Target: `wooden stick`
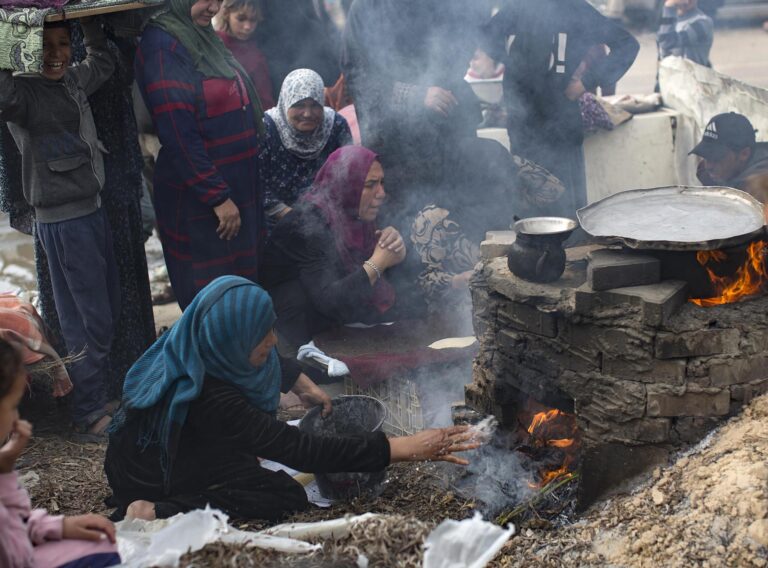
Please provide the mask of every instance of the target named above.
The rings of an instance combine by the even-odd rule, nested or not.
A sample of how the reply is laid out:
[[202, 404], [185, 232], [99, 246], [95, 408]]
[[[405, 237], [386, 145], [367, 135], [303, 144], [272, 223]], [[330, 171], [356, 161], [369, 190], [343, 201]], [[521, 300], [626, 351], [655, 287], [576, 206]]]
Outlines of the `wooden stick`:
[[547, 495], [553, 492], [557, 489], [579, 478], [579, 473], [573, 473], [553, 481], [541, 489], [529, 500], [507, 513], [500, 514], [495, 521], [498, 525], [503, 526], [527, 510], [528, 508], [532, 508]]
[[52, 13], [45, 18], [45, 22], [53, 22], [111, 13], [124, 11], [151, 7], [156, 5], [139, 2], [131, 2], [126, 4], [103, 6], [96, 6], [89, 8], [78, 9], [76, 5], [69, 8], [64, 7], [63, 12]]

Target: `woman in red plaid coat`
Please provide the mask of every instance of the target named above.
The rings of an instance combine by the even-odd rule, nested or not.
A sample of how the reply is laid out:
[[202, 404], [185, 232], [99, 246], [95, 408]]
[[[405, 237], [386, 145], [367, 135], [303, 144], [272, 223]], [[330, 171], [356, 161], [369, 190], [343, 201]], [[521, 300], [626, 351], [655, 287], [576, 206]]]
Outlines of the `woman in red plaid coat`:
[[259, 138], [263, 128], [261, 107], [255, 90], [247, 74], [219, 39], [211, 26], [211, 19], [221, 6], [219, 0], [170, 0], [168, 11], [153, 19], [144, 32], [135, 62], [137, 81], [162, 145], [155, 169], [154, 196], [160, 237], [171, 283], [180, 306], [184, 309], [204, 286], [219, 276], [238, 275], [256, 281], [260, 246], [264, 236], [263, 197], [258, 171]]

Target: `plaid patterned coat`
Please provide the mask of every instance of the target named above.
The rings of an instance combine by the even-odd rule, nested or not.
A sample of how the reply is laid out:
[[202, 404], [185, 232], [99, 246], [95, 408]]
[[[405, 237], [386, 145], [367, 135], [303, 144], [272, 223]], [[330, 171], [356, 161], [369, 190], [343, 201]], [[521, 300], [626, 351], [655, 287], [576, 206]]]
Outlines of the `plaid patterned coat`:
[[[154, 199], [159, 231], [171, 282], [179, 304], [184, 309], [204, 286], [219, 276], [238, 275], [256, 281], [260, 246], [264, 236], [263, 195], [259, 182], [258, 161], [259, 146], [257, 123], [244, 85], [240, 79], [208, 78], [196, 70], [191, 55], [178, 40], [163, 30], [151, 25], [145, 29], [135, 60], [137, 81], [162, 145], [155, 168]], [[220, 240], [217, 234], [218, 220], [213, 208], [231, 198], [239, 209], [242, 223], [238, 236], [230, 241]]]

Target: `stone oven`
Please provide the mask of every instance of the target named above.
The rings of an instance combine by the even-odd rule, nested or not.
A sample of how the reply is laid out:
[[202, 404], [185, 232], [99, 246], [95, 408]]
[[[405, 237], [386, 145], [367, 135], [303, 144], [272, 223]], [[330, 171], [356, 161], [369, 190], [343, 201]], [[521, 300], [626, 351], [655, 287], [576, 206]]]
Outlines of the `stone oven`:
[[755, 396], [768, 390], [768, 296], [759, 296], [749, 301], [704, 308], [689, 301], [703, 284], [666, 278], [678, 261], [594, 246], [568, 249], [566, 272], [552, 284], [533, 284], [511, 275], [505, 257], [485, 258], [472, 283], [475, 330], [480, 341], [480, 351], [473, 365], [473, 383], [466, 388], [467, 403], [480, 412], [494, 414], [507, 428], [517, 428], [530, 402], [574, 414], [581, 440], [579, 506], [583, 509], [604, 493], [650, 467], [665, 462], [672, 451], [701, 439], [709, 430]]

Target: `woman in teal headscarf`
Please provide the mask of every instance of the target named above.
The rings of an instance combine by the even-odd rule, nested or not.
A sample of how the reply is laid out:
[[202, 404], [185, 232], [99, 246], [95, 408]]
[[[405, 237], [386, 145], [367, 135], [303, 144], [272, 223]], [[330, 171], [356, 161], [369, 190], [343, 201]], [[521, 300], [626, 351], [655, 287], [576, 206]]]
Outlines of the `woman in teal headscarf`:
[[410, 437], [387, 439], [383, 432], [352, 438], [311, 436], [274, 418], [281, 391], [293, 390], [307, 406], [322, 404], [327, 415], [331, 410], [329, 398], [288, 360], [279, 361], [273, 329], [275, 317], [270, 297], [262, 288], [241, 277], [220, 277], [203, 289], [188, 307], [179, 321], [148, 350], [126, 375], [121, 411], [115, 418], [104, 467], [113, 493], [110, 504], [116, 507], [115, 520], [127, 515], [144, 519], [162, 518], [209, 505], [236, 517], [275, 520], [309, 505], [303, 487], [285, 473], [276, 473], [260, 467], [259, 456], [305, 472], [379, 471], [393, 461], [442, 460], [465, 464], [452, 453], [476, 447], [462, 428], [429, 430]]

